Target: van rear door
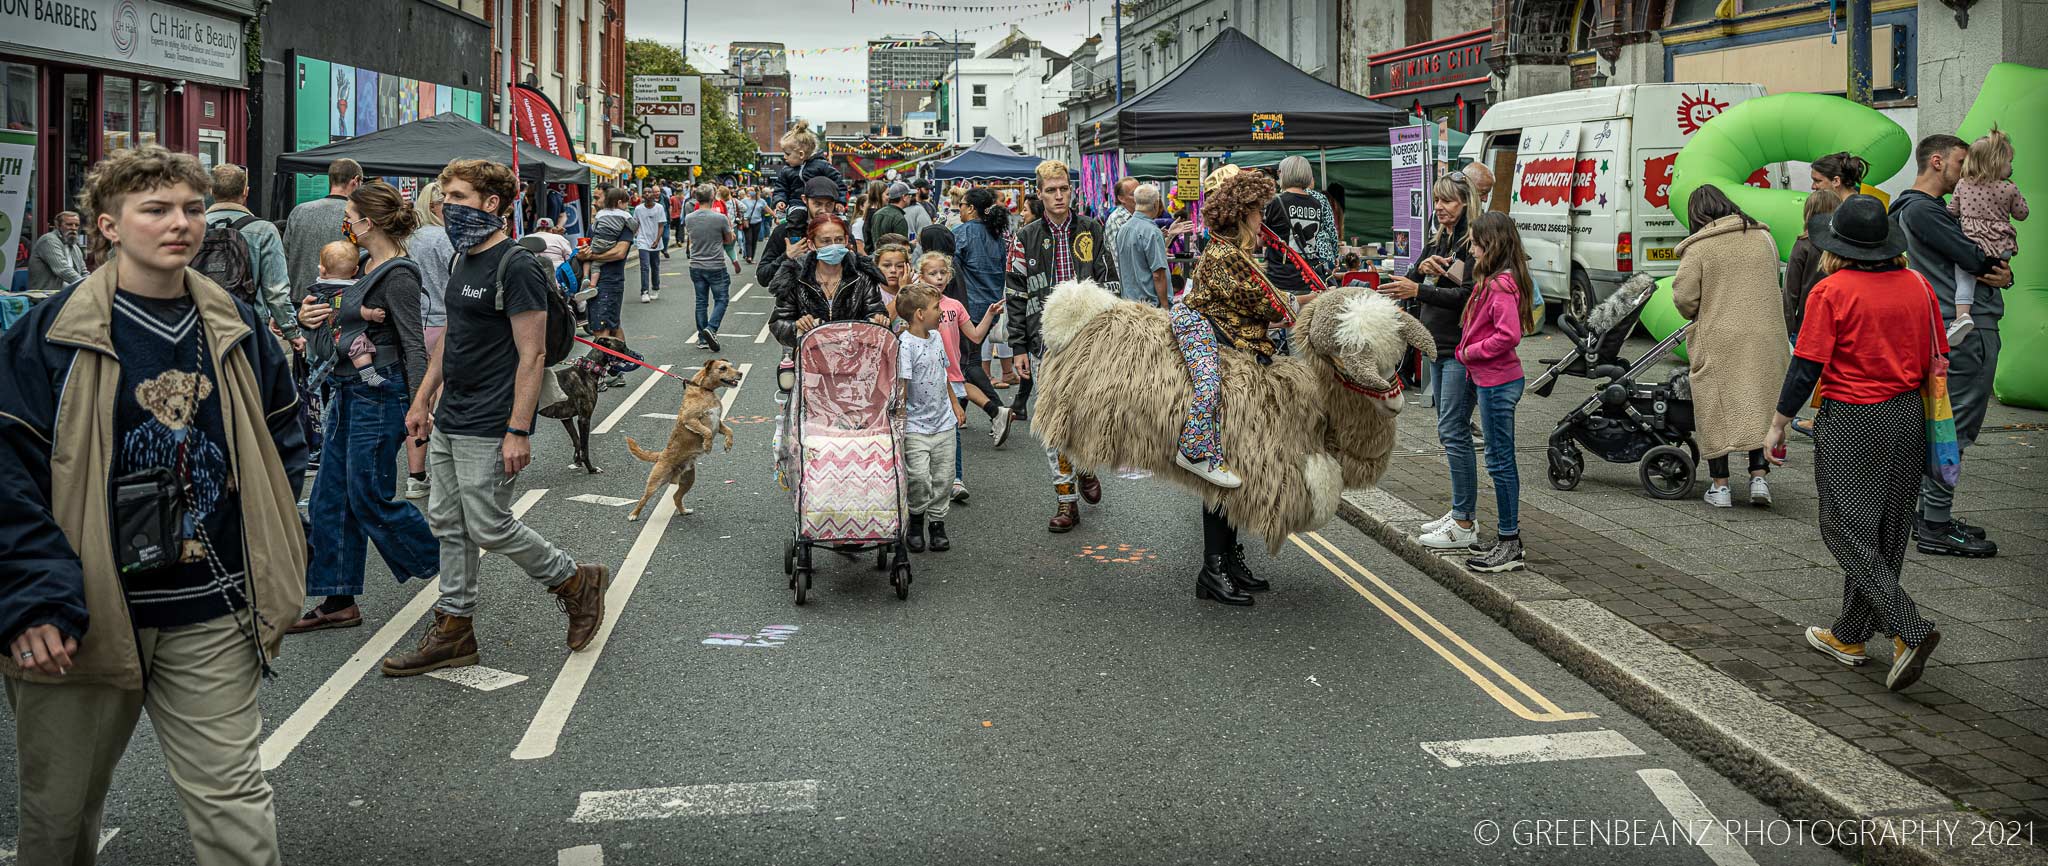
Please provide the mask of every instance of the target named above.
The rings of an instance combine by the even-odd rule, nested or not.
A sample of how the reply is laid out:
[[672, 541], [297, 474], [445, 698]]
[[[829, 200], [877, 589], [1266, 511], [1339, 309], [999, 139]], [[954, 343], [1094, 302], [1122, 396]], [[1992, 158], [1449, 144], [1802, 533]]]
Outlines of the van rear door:
[[1574, 178], [1578, 174], [1579, 122], [1523, 129], [1519, 144], [1512, 186], [1511, 211], [1529, 258], [1530, 276], [1545, 297], [1559, 300], [1567, 296], [1572, 259], [1572, 241], [1575, 230], [1572, 213]]

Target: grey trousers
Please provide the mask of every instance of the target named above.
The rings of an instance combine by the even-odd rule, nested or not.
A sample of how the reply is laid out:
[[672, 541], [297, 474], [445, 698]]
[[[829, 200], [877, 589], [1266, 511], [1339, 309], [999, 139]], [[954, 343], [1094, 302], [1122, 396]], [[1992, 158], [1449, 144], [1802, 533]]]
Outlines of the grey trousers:
[[954, 477], [954, 448], [958, 436], [954, 429], [934, 434], [906, 433], [904, 458], [907, 479], [909, 508], [912, 514], [921, 515], [932, 521], [944, 521], [948, 515], [951, 501], [951, 482]]
[[[1989, 402], [1993, 399], [1993, 384], [2001, 343], [1999, 331], [1980, 329], [1965, 336], [1961, 343], [1951, 347], [1948, 385], [1959, 447], [1966, 449], [1974, 443], [1984, 420]], [[1955, 489], [1945, 485], [1932, 476], [1923, 474], [1920, 484], [1919, 509], [1921, 519], [1937, 524], [1951, 521]], [[1969, 472], [1965, 460], [1964, 473]]]
[[446, 614], [472, 617], [479, 601], [481, 550], [504, 555], [527, 574], [551, 588], [574, 576], [574, 559], [513, 516], [510, 507], [517, 478], [504, 473], [500, 439], [449, 435], [437, 429], [430, 435], [426, 465], [431, 483], [426, 516], [439, 545], [441, 599], [434, 608]]
[[103, 685], [41, 684], [9, 679], [5, 687], [16, 718], [20, 789], [18, 863], [87, 866], [96, 862], [105, 799], [114, 769], [126, 749], [142, 710], [146, 708], [176, 790], [199, 865], [280, 864], [272, 789], [260, 769], [259, 742], [261, 719], [257, 699], [259, 669], [254, 647], [229, 616], [173, 629], [138, 629], [134, 635], [148, 682], [142, 691]]

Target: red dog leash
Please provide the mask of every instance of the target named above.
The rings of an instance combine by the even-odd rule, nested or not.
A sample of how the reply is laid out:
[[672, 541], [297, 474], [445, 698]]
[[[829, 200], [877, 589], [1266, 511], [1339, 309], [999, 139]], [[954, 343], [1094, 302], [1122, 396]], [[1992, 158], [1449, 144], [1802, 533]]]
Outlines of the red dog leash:
[[688, 384], [690, 380], [649, 364], [644, 361], [616, 351], [580, 337], [574, 337], [575, 341], [621, 360], [628, 362], [660, 374]]

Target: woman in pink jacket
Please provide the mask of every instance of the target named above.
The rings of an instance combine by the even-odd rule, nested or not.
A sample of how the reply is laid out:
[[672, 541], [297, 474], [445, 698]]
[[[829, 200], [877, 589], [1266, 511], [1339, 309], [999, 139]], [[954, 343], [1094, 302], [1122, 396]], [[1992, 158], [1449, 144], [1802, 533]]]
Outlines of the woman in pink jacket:
[[1467, 560], [1466, 567], [1483, 572], [1501, 572], [1523, 568], [1524, 552], [1518, 529], [1519, 476], [1515, 460], [1515, 410], [1524, 388], [1524, 375], [1516, 350], [1524, 330], [1533, 329], [1532, 284], [1526, 266], [1527, 257], [1512, 218], [1501, 212], [1487, 212], [1472, 223], [1471, 242], [1476, 288], [1468, 300], [1462, 318], [1463, 336], [1454, 353], [1474, 387], [1486, 443], [1486, 468], [1497, 492], [1498, 540], [1490, 550]]

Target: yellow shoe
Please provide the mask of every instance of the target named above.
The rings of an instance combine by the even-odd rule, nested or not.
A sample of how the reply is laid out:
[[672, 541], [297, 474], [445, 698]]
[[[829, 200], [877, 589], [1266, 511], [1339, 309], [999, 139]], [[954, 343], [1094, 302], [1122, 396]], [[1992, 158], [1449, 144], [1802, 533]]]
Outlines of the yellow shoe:
[[1817, 627], [1808, 627], [1805, 631], [1806, 639], [1810, 646], [1849, 666], [1860, 666], [1868, 663], [1869, 658], [1864, 654], [1864, 643], [1845, 643], [1836, 638], [1830, 630]]
[[1901, 640], [1895, 637], [1895, 658], [1886, 680], [1887, 688], [1894, 692], [1903, 690], [1920, 678], [1927, 660], [1941, 640], [1940, 631], [1930, 631], [1924, 640], [1917, 646], [1909, 647]]

